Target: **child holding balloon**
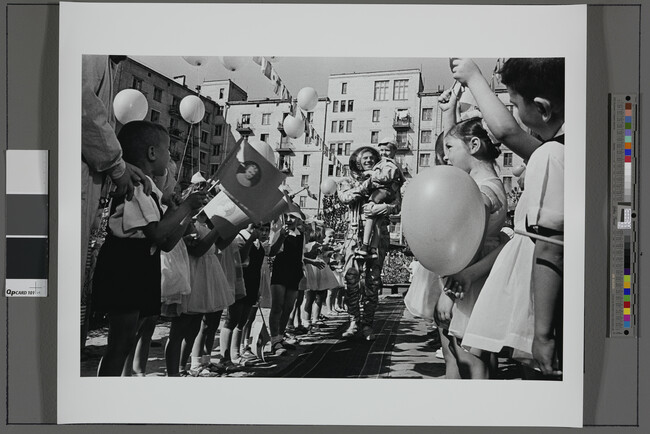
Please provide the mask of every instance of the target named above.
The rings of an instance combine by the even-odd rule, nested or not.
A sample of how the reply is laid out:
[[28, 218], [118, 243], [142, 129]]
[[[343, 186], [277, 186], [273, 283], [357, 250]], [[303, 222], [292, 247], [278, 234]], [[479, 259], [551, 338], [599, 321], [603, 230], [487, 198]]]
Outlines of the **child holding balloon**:
[[448, 163], [465, 171], [472, 177], [479, 187], [486, 210], [486, 223], [483, 243], [478, 256], [471, 265], [448, 279], [446, 291], [441, 294], [437, 306], [438, 319], [447, 326], [450, 352], [444, 356], [455, 359], [459, 375], [464, 378], [489, 378], [489, 358], [482, 354], [473, 354], [460, 346], [474, 305], [495, 259], [503, 245], [499, 234], [506, 218], [507, 210], [507, 199], [504, 187], [495, 170], [495, 161], [500, 153], [498, 146], [492, 142], [483, 126], [481, 118], [472, 118], [449, 127], [454, 120], [456, 99], [451, 91], [446, 91], [440, 98], [441, 109], [445, 112], [445, 127], [444, 146]]
[[[504, 144], [528, 159], [526, 174], [526, 188], [519, 202], [515, 217], [516, 239], [527, 232], [528, 248], [534, 242], [533, 251], [527, 256], [531, 259], [523, 263], [516, 261], [517, 257], [504, 255], [503, 261], [498, 263], [499, 267], [510, 267], [514, 276], [524, 276], [519, 288], [503, 287], [496, 281], [499, 276], [490, 277], [489, 291], [479, 305], [481, 313], [469, 328], [473, 332], [469, 342], [495, 352], [504, 346], [531, 353], [539, 370], [546, 375], [561, 375], [562, 349], [562, 302], [563, 248], [562, 244], [564, 224], [563, 202], [564, 174], [564, 58], [542, 58], [536, 59], [514, 58], [507, 60], [500, 71], [502, 83], [507, 87], [511, 102], [517, 109], [521, 121], [545, 142], [541, 143], [512, 124], [514, 119], [491, 93], [476, 65], [470, 59], [459, 59], [454, 66], [454, 77], [471, 88], [478, 103], [491, 116], [486, 118], [491, 129], [504, 132]], [[510, 320], [484, 329], [480, 326], [485, 324], [485, 314], [494, 313]], [[508, 304], [498, 305], [489, 301], [505, 292], [520, 296], [510, 298]], [[554, 242], [535, 239], [539, 234]], [[512, 138], [521, 137], [526, 146], [522, 145]]]
[[[100, 250], [93, 280], [93, 303], [98, 312], [107, 312], [109, 320], [109, 335], [108, 344], [98, 370], [98, 376], [121, 376], [127, 357], [135, 344], [140, 318], [160, 314], [161, 290], [161, 271], [160, 250], [170, 251], [182, 237], [186, 227], [182, 222], [204, 204], [206, 197], [205, 193], [198, 192], [191, 195], [177, 208], [165, 213], [161, 204], [162, 192], [154, 186], [151, 196], [146, 196], [141, 185], [136, 188], [133, 198], [120, 203], [114, 200], [108, 226], [108, 235]], [[153, 186], [152, 176], [164, 176], [169, 160], [169, 137], [165, 128], [157, 124], [143, 121], [134, 121], [125, 125], [118, 135], [124, 159], [142, 170]]]

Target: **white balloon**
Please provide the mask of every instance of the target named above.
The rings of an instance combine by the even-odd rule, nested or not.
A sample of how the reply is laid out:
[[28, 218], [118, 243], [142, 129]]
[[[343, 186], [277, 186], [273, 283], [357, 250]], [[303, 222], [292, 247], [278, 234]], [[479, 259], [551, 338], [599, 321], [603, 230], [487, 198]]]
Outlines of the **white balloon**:
[[113, 101], [113, 110], [116, 118], [120, 123], [125, 124], [132, 121], [142, 120], [147, 116], [148, 110], [148, 103], [145, 96], [139, 91], [135, 89], [124, 89], [116, 95]]
[[309, 87], [305, 87], [300, 90], [297, 97], [297, 100], [299, 107], [306, 111], [309, 111], [315, 108], [318, 102], [318, 94], [313, 88]]
[[191, 124], [195, 124], [201, 121], [205, 114], [205, 107], [203, 102], [198, 96], [192, 95], [188, 95], [182, 99], [179, 106], [179, 110], [183, 119], [187, 122]]
[[183, 59], [188, 63], [193, 66], [195, 66], [199, 67], [207, 63], [208, 59], [207, 57], [199, 56], [183, 56]]
[[[248, 142], [254, 149], [269, 161], [272, 165], [276, 165], [275, 157], [275, 153], [270, 145], [263, 141], [259, 140], [253, 140]], [[243, 152], [243, 146], [238, 152], [237, 156], [238, 160], [242, 162], [244, 161]]]
[[241, 57], [231, 56], [220, 56], [219, 59], [225, 68], [230, 71], [236, 71], [241, 68], [244, 64], [245, 58]]
[[286, 135], [292, 138], [296, 139], [300, 137], [304, 134], [305, 125], [303, 120], [301, 118], [297, 118], [291, 115], [287, 115], [283, 122], [283, 127]]

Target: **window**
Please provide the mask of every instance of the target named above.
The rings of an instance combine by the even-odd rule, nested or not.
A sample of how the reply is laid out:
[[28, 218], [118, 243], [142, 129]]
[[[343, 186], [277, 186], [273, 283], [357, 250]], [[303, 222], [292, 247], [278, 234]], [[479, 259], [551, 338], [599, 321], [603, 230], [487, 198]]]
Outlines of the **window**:
[[301, 178], [301, 187], [307, 187], [308, 185], [308, 181], [309, 175], [302, 175]]
[[406, 100], [408, 95], [408, 80], [394, 80], [393, 100]]
[[372, 122], [379, 122], [380, 110], [373, 110], [372, 115]]
[[220, 145], [218, 144], [214, 145], [213, 144], [212, 151], [212, 155], [215, 156], [219, 155], [220, 153]]
[[347, 164], [343, 166], [342, 176], [350, 176], [349, 165], [348, 166]]
[[208, 142], [208, 136], [209, 136], [207, 131], [201, 131], [201, 142], [206, 143]]
[[310, 154], [304, 154], [303, 157], [303, 166], [309, 166], [310, 162]]
[[219, 93], [219, 99], [223, 99], [224, 97], [225, 90], [224, 88], [220, 88]]
[[211, 114], [210, 113], [206, 111], [204, 115], [203, 122], [206, 123], [210, 123], [211, 118]]
[[346, 110], [346, 102], [347, 101], [344, 100], [340, 101], [340, 110], [341, 112], [345, 112]]
[[329, 164], [328, 167], [328, 176], [333, 176], [334, 172], [334, 166], [331, 164]]
[[347, 94], [347, 83], [342, 83], [341, 86], [341, 94]]
[[270, 125], [270, 113], [265, 113], [263, 114], [262, 115], [262, 125]]
[[431, 143], [432, 133], [432, 131], [430, 130], [424, 130], [422, 131], [421, 132], [421, 143]]
[[172, 117], [171, 119], [170, 117], [169, 128], [171, 134], [171, 130], [174, 130], [178, 128], [178, 119]]
[[379, 135], [379, 131], [372, 131], [371, 134], [371, 143], [373, 144], [377, 144], [378, 142]]
[[387, 97], [387, 93], [389, 81], [385, 80], [386, 81], [375, 81], [374, 86], [374, 100], [377, 101], [384, 101], [388, 99]]
[[351, 143], [345, 143], [345, 148], [344, 155], [349, 156], [351, 153]]
[[352, 120], [347, 120], [346, 123], [346, 132], [352, 132]]
[[335, 112], [335, 113], [339, 111], [339, 102], [337, 101], [333, 101], [333, 112]]
[[268, 143], [269, 135], [268, 133], [263, 133], [265, 134], [260, 134], [260, 140], [264, 142]]
[[354, 102], [353, 100], [349, 100], [348, 102], [348, 106], [347, 110], [348, 112], [352, 112], [353, 110], [353, 102]]
[[337, 126], [338, 122], [336, 121], [332, 121], [331, 132], [334, 133], [337, 131]]
[[134, 89], [138, 90], [142, 90], [142, 86], [143, 80], [136, 77], [133, 77], [132, 86], [130, 86]]
[[201, 151], [200, 152], [200, 163], [205, 164], [207, 160], [207, 152]]
[[250, 114], [242, 114], [241, 123], [244, 124], [250, 124]]
[[181, 100], [178, 97], [174, 96], [173, 96], [172, 100], [172, 104], [173, 108], [174, 108], [178, 111], [180, 103]]
[[505, 152], [503, 155], [503, 161], [504, 167], [512, 167], [513, 161], [513, 153], [511, 152]]
[[219, 167], [219, 164], [211, 164], [211, 168], [210, 170], [211, 176], [215, 174], [217, 171]]
[[422, 153], [421, 155], [420, 153], [419, 165], [422, 167], [426, 167], [430, 166], [430, 153]]
[[423, 108], [422, 111], [422, 121], [431, 121], [433, 118], [433, 109], [431, 108]]
[[153, 98], [155, 101], [160, 102], [162, 101], [162, 89], [155, 87], [154, 86], [154, 91]]
[[341, 167], [342, 166], [338, 165], [336, 167], [336, 172], [335, 176], [338, 177], [342, 176], [341, 175]]
[[214, 134], [216, 136], [220, 136], [222, 135], [223, 127], [222, 125], [215, 125]]
[[159, 112], [155, 110], [151, 110], [151, 114], [150, 118], [151, 122], [158, 122], [160, 118], [160, 112]]
[[218, 116], [222, 116], [223, 114], [223, 107], [219, 105], [218, 104], [216, 110], [215, 115]]
[[339, 127], [338, 132], [344, 132], [345, 123], [346, 122], [342, 120], [340, 121], [339, 122]]
[[301, 208], [305, 208], [306, 206], [306, 202], [307, 196], [300, 196], [299, 199], [299, 205]]
[[344, 144], [342, 143], [338, 143], [337, 146], [337, 150], [336, 154], [339, 155], [343, 155], [343, 149]]
[[401, 168], [405, 167], [404, 166], [404, 156], [403, 154], [399, 154], [395, 156], [395, 161], [399, 166]]
[[307, 115], [307, 121], [308, 123], [312, 123], [313, 122], [314, 112], [308, 112]]
[[331, 143], [330, 146], [329, 153], [330, 151], [330, 158], [331, 158], [335, 155], [336, 145], [335, 143]]

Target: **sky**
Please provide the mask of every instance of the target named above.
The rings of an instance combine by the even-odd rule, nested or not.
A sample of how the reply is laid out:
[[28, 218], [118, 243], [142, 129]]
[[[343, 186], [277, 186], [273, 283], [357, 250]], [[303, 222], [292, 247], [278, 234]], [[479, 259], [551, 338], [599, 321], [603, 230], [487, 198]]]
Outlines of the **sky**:
[[[335, 73], [383, 71], [401, 69], [421, 69], [425, 91], [436, 91], [438, 87], [447, 88], [453, 84], [448, 58], [358, 58], [346, 57], [334, 58], [312, 57], [278, 57], [271, 61], [275, 69], [294, 98], [302, 87], [313, 87], [320, 96], [326, 95], [329, 75]], [[200, 66], [192, 65], [179, 56], [131, 56], [137, 61], [170, 78], [181, 75], [186, 75], [186, 83], [191, 89], [204, 81], [223, 79], [230, 79], [247, 92], [249, 100], [275, 97], [270, 82], [261, 74], [260, 66], [253, 62], [251, 57], [240, 57], [241, 67], [235, 71], [230, 71], [225, 68], [218, 57], [210, 57]], [[485, 77], [489, 80], [492, 75], [496, 59], [475, 59]]]

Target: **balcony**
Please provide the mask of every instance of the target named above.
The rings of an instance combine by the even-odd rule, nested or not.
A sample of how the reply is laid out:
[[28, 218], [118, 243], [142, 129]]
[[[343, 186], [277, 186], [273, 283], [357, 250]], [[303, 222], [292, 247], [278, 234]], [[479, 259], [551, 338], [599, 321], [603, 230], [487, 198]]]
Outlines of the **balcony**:
[[280, 172], [291, 175], [293, 171], [293, 161], [288, 159], [284, 159], [284, 160], [281, 159], [277, 166], [280, 171]]
[[399, 114], [396, 114], [393, 120], [393, 128], [396, 130], [410, 129], [411, 128], [412, 120], [410, 115], [404, 115], [400, 116]]
[[175, 116], [181, 116], [179, 108], [179, 106], [177, 105], [172, 104], [169, 108], [169, 114]]
[[407, 138], [401, 140], [397, 140], [396, 142], [397, 148], [397, 152], [409, 152], [412, 148], [412, 146], [411, 139], [407, 137]]
[[251, 135], [253, 132], [253, 130], [249, 122], [247, 122], [237, 121], [236, 131], [242, 135], [247, 136]]
[[294, 151], [294, 147], [291, 141], [285, 138], [282, 138], [282, 140], [278, 142], [276, 142], [275, 146], [275, 150], [278, 152], [292, 152]]
[[209, 159], [209, 164], [220, 164], [222, 159], [222, 156], [218, 155], [211, 155]]
[[184, 132], [177, 128], [171, 128], [169, 131], [170, 136], [182, 140], [184, 139]]

